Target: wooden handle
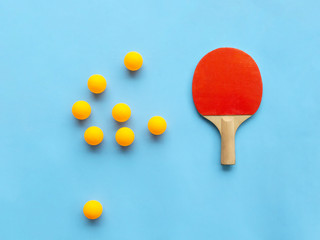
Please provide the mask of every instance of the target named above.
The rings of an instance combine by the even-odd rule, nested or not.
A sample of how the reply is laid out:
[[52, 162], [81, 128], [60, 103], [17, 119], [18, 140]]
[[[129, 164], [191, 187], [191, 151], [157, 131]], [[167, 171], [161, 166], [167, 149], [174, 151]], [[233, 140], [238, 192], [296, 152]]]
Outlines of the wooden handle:
[[221, 120], [221, 132], [220, 130], [221, 136], [221, 164], [224, 165], [234, 165], [235, 163], [235, 127], [234, 118], [232, 117], [223, 117]]
[[252, 115], [232, 115], [214, 116], [208, 115], [204, 117], [213, 123], [218, 129], [220, 133], [221, 137], [221, 164], [224, 165], [234, 165], [235, 163], [235, 134], [238, 128], [244, 121], [248, 119]]

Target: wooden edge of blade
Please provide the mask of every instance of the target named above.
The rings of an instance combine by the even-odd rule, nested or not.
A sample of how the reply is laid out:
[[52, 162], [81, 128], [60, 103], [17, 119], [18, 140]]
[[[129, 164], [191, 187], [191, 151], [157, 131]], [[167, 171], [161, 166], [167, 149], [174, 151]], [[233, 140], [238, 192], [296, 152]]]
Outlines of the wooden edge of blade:
[[216, 126], [220, 133], [221, 135], [221, 130], [222, 122], [224, 121], [228, 122], [229, 121], [233, 121], [234, 129], [234, 133], [235, 133], [240, 125], [246, 120], [252, 116], [253, 115], [227, 115], [213, 116], [209, 116], [211, 115], [205, 116], [204, 115], [202, 116], [211, 122]]

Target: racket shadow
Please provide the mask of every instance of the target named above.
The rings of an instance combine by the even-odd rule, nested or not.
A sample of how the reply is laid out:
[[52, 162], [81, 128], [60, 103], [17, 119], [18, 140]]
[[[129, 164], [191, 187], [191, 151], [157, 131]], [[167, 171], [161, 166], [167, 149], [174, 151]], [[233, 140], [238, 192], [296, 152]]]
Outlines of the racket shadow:
[[221, 167], [224, 172], [228, 172], [232, 171], [234, 165], [221, 165]]

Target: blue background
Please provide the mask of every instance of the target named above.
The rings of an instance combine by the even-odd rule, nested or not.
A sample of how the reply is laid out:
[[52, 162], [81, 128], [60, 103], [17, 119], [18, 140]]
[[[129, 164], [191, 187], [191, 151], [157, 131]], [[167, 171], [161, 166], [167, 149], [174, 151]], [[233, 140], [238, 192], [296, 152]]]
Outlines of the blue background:
[[[320, 4], [318, 0], [298, 1], [227, 1], [141, 1], [39, 1], [2, 1], [0, 3], [0, 121], [1, 127], [0, 146], [0, 239], [47, 239], [171, 240], [218, 239], [289, 239], [320, 240], [320, 201], [319, 106]], [[236, 138], [237, 164], [230, 168], [220, 166], [220, 136], [214, 126], [198, 115], [192, 101], [191, 87], [194, 67], [206, 53], [216, 48], [225, 46], [243, 49], [255, 59], [261, 71], [264, 87], [262, 103], [257, 113], [239, 128]], [[120, 102], [126, 102], [132, 109], [132, 118], [124, 125], [133, 129], [136, 136], [134, 144], [125, 150], [121, 149], [113, 138], [119, 126], [111, 117], [112, 106]], [[86, 128], [93, 125], [101, 127], [106, 135], [103, 144], [95, 149], [84, 143], [83, 135]], [[108, 84], [106, 92], [97, 98], [88, 91], [86, 84], [91, 74], [101, 74], [106, 77]], [[99, 200], [105, 208], [102, 217], [96, 221], [88, 221], [81, 211], [85, 202], [92, 199]], [[131, 74], [123, 66], [123, 58], [128, 51], [139, 51], [145, 60], [141, 71]], [[161, 115], [167, 120], [168, 126], [166, 133], [158, 138], [152, 137], [147, 129], [147, 122], [153, 115]], [[81, 123], [72, 117], [71, 108], [76, 100], [86, 100], [92, 105], [92, 116]]]

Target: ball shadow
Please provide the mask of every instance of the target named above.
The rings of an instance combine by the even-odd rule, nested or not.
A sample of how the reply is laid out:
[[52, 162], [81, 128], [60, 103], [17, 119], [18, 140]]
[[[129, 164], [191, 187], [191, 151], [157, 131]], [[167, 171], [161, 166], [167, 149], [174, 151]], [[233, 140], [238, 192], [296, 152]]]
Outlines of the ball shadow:
[[134, 78], [138, 76], [139, 76], [140, 72], [141, 67], [139, 70], [133, 71], [126, 69], [127, 70], [127, 74], [132, 78]]
[[104, 216], [100, 216], [98, 219], [90, 219], [86, 218], [85, 220], [85, 224], [88, 226], [93, 227], [97, 227], [101, 225], [103, 220], [104, 220], [103, 217]]
[[131, 146], [135, 143], [130, 144], [132, 145], [126, 146], [122, 146], [118, 144], [117, 143], [119, 152], [121, 152], [121, 154], [129, 154], [133, 151], [133, 147]]
[[93, 152], [100, 152], [102, 150], [104, 143], [104, 142], [103, 140], [100, 144], [96, 145], [90, 145], [86, 143], [85, 143], [90, 151]]
[[104, 99], [106, 94], [105, 95], [105, 91], [99, 94], [91, 93], [91, 96], [94, 101], [100, 101]]
[[156, 135], [152, 134], [147, 128], [146, 133], [147, 134], [148, 134], [150, 139], [151, 139], [152, 142], [161, 142], [164, 137], [163, 134], [165, 134], [165, 133], [158, 135]]
[[88, 118], [83, 120], [81, 120], [74, 118], [75, 121], [77, 125], [81, 127], [85, 126], [88, 121]]
[[129, 123], [130, 119], [124, 122], [119, 122], [113, 119], [115, 118], [111, 117], [113, 121], [114, 127], [118, 128], [117, 129], [117, 130], [122, 127], [124, 127], [127, 123], [128, 121]]

